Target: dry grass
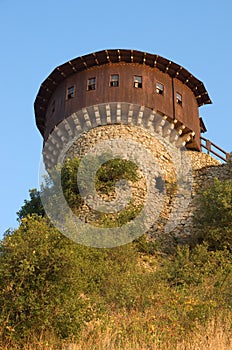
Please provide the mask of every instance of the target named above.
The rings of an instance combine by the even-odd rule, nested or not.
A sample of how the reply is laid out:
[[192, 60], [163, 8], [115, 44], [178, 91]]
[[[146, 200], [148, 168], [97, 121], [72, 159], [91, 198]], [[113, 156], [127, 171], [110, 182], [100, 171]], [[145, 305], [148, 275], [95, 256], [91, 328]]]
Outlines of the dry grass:
[[182, 342], [178, 344], [176, 350], [232, 350], [232, 342], [231, 325], [231, 321], [228, 319], [226, 323], [218, 322], [214, 321], [216, 320], [211, 320], [206, 328], [200, 327], [197, 332], [193, 333], [189, 339]]
[[[206, 327], [201, 326], [197, 326], [195, 331], [188, 334], [184, 334], [179, 341], [170, 335], [162, 340], [162, 333], [159, 328], [155, 329], [151, 326], [145, 331], [139, 328], [143, 325], [144, 320], [138, 319], [131, 320], [131, 315], [116, 315], [119, 317], [110, 319], [108, 324], [104, 324], [99, 320], [88, 323], [82, 333], [79, 339], [76, 343], [59, 343], [50, 337], [49, 342], [39, 340], [32, 345], [29, 343], [24, 345], [23, 350], [162, 350], [232, 350], [231, 322], [229, 318], [225, 321], [213, 319], [208, 323]], [[11, 345], [6, 345], [0, 348], [2, 350], [17, 350], [20, 349]], [[126, 333], [126, 329], [130, 326], [131, 330]], [[143, 316], [145, 320], [146, 315]]]
[[169, 339], [162, 342], [161, 335], [157, 330], [153, 330], [153, 333], [150, 333], [146, 340], [144, 334], [137, 334], [128, 338], [126, 337], [120, 340], [120, 333], [117, 329], [113, 330], [110, 326], [102, 333], [100, 329], [100, 325], [94, 324], [89, 325], [78, 344], [69, 345], [64, 349], [71, 350], [162, 350], [228, 350], [232, 350], [232, 336], [230, 332], [230, 324], [229, 320], [223, 324], [212, 319], [206, 327], [199, 326], [197, 330], [191, 333], [187, 336], [183, 334], [183, 340], [176, 343], [175, 340]]

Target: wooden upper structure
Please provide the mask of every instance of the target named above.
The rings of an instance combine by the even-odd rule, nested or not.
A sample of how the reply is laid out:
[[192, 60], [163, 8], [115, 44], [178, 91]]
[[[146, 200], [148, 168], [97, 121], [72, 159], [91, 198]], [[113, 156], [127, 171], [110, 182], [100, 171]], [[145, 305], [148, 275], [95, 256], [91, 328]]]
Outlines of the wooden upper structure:
[[132, 50], [114, 49], [101, 51], [76, 58], [56, 68], [41, 85], [34, 106], [37, 126], [46, 141], [52, 131], [61, 121], [80, 109], [101, 103], [116, 102], [125, 102], [142, 105], [159, 113], [175, 125], [175, 129], [181, 129], [182, 134], [191, 135], [185, 147], [201, 151], [200, 133], [206, 131], [203, 121], [199, 118], [198, 107], [212, 102], [202, 82], [181, 66], [158, 55]]

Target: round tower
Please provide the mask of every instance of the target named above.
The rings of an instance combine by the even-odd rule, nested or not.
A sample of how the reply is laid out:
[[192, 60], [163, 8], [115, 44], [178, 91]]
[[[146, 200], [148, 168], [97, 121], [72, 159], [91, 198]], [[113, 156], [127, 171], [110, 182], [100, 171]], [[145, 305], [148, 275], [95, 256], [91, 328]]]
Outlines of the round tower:
[[[52, 169], [58, 163], [62, 165], [65, 159], [75, 157], [82, 159], [89, 155], [96, 157], [101, 161], [109, 159], [100, 156], [101, 150], [105, 155], [108, 146], [113, 153], [112, 157], [119, 157], [137, 163], [139, 171], [146, 176], [132, 186], [132, 211], [143, 207], [142, 212], [129, 223], [130, 229], [121, 228], [111, 233], [110, 228], [104, 232], [99, 232], [99, 242], [96, 243], [96, 225], [87, 229], [83, 226], [84, 236], [77, 235], [76, 241], [81, 242], [87, 232], [91, 232], [84, 244], [99, 246], [113, 246], [126, 243], [151, 229], [153, 233], [162, 230], [168, 233], [178, 227], [177, 234], [183, 231], [183, 225], [187, 217], [192, 217], [187, 209], [191, 200], [192, 190], [192, 171], [191, 154], [207, 156], [201, 152], [201, 133], [206, 131], [205, 125], [199, 115], [198, 108], [204, 104], [209, 104], [211, 101], [203, 83], [181, 66], [158, 55], [132, 50], [119, 49], [101, 51], [76, 58], [56, 68], [41, 85], [34, 105], [37, 126], [44, 139], [43, 155], [46, 169]], [[82, 178], [81, 183], [85, 183], [84, 204], [79, 213], [85, 223], [95, 222], [99, 223], [95, 213], [105, 207], [114, 220], [116, 212], [121, 212], [126, 205], [125, 190], [121, 188], [122, 198], [100, 198], [96, 192], [87, 189], [92, 187], [92, 178], [86, 179]], [[55, 214], [57, 222], [60, 213], [64, 211], [66, 203], [59, 200], [56, 204], [50, 202], [46, 208], [60, 208]], [[67, 207], [65, 214], [69, 215], [76, 228], [76, 219]], [[64, 220], [60, 226], [62, 231]], [[63, 192], [61, 186], [58, 191]]]

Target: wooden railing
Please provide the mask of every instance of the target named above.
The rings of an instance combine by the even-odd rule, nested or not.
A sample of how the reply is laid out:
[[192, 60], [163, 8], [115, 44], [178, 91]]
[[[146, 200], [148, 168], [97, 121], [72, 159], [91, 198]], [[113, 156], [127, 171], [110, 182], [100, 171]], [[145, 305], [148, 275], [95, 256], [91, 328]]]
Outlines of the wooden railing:
[[201, 147], [205, 149], [207, 152], [207, 154], [212, 154], [214, 155], [225, 162], [229, 162], [231, 158], [230, 153], [229, 153], [225, 151], [221, 148], [209, 140], [204, 138], [205, 137], [201, 137]]

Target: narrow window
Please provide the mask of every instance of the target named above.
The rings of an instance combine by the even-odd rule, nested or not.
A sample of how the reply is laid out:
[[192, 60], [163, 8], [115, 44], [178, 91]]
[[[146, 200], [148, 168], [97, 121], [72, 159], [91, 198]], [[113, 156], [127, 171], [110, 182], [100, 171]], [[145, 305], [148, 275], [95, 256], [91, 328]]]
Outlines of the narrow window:
[[178, 104], [182, 106], [182, 95], [181, 94], [177, 92], [176, 95], [176, 100], [177, 104]]
[[137, 88], [142, 88], [142, 76], [134, 76], [134, 87]]
[[91, 78], [87, 80], [87, 89], [88, 91], [93, 90], [97, 89], [96, 88], [96, 78], [94, 77], [95, 78]]
[[110, 85], [111, 87], [115, 87], [119, 86], [119, 76], [118, 74], [114, 74], [110, 76]]
[[156, 93], [162, 95], [164, 94], [164, 85], [158, 82], [156, 84]]
[[70, 86], [69, 88], [68, 86], [67, 93], [67, 98], [68, 100], [74, 97], [75, 95], [75, 86]]

